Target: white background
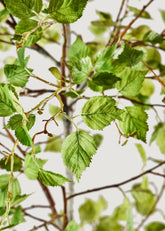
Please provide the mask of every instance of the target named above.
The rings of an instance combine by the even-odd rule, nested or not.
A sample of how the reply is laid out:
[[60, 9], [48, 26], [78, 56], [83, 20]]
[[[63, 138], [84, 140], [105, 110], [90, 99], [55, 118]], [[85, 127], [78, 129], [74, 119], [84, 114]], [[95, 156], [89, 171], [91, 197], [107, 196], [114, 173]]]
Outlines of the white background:
[[[155, 145], [149, 146], [137, 140], [130, 138], [126, 146], [122, 146], [118, 144], [119, 134], [113, 122], [112, 125], [106, 128], [99, 133], [104, 135], [104, 139], [102, 145], [98, 150], [96, 155], [95, 155], [89, 168], [85, 170], [78, 185], [75, 180], [75, 191], [78, 192], [84, 190], [120, 182], [138, 174], [141, 172], [142, 162], [134, 143], [141, 143], [145, 149], [148, 157], [162, 158], [162, 155], [159, 150]], [[88, 26], [90, 25], [90, 21], [99, 19], [94, 10], [104, 11], [112, 14], [113, 20], [115, 20], [122, 0], [95, 0], [88, 3], [82, 18], [72, 25], [72, 30], [76, 31], [76, 33], [83, 35], [84, 42], [91, 41], [94, 37], [88, 30]], [[103, 195], [108, 202], [109, 207], [105, 214], [110, 215], [115, 207], [122, 203], [123, 197], [120, 191], [116, 189], [111, 189], [102, 191], [75, 198], [75, 211], [78, 210], [79, 205], [83, 203], [85, 198], [98, 199], [99, 195]], [[47, 201], [37, 182], [28, 180], [25, 176], [15, 174], [21, 182], [22, 193], [33, 193], [23, 204], [25, 206], [29, 206], [33, 200], [33, 204], [47, 204]], [[165, 9], [165, 0], [156, 0], [147, 8], [153, 19], [151, 20], [145, 20], [139, 19], [134, 25], [135, 27], [142, 23], [150, 26], [154, 30], [159, 33], [163, 30], [164, 26], [163, 22], [160, 16], [159, 9]], [[48, 68], [54, 64], [48, 59], [46, 59], [35, 52], [28, 51], [27, 54], [32, 54], [30, 60], [29, 67], [34, 68], [36, 74], [43, 78], [52, 80], [52, 76], [48, 72]], [[65, 170], [59, 153], [40, 153], [38, 157], [48, 159], [48, 161], [44, 168], [65, 175]], [[57, 204], [57, 209], [62, 209], [63, 207], [60, 188], [51, 188], [52, 194]], [[148, 120], [151, 130], [147, 135], [147, 141], [150, 139], [153, 126], [157, 122], [153, 111], [150, 111]], [[61, 47], [56, 45], [47, 46], [52, 55], [58, 58], [61, 58]], [[27, 219], [27, 223], [20, 225], [14, 229], [20, 231], [23, 229], [26, 231], [30, 230], [33, 226], [33, 220]], [[25, 110], [31, 109], [33, 102], [34, 104], [39, 101], [31, 98], [23, 98], [22, 100], [23, 106], [25, 103]], [[144, 0], [130, 0], [130, 6], [135, 6], [141, 9], [143, 5], [148, 2]], [[152, 98], [152, 103], [161, 103], [161, 100], [159, 96], [160, 88], [158, 84], [157, 85], [155, 94]], [[40, 210], [33, 210], [33, 214], [44, 219], [49, 219], [41, 208]], [[40, 84], [32, 79], [28, 84], [33, 88], [44, 88], [45, 84]], [[161, 186], [162, 179], [153, 176], [149, 179], [158, 182], [158, 180]], [[62, 129], [52, 125], [52, 131], [60, 133]], [[164, 208], [165, 200], [162, 199], [159, 204], [160, 208]], [[157, 212], [155, 218], [156, 219], [162, 220], [162, 218]], [[122, 188], [128, 190], [132, 187], [128, 184]], [[42, 124], [38, 124], [36, 129], [42, 130]], [[16, 56], [14, 47], [10, 54]], [[91, 229], [87, 225], [84, 231], [90, 231]], [[153, 163], [149, 162], [148, 168], [154, 165]], [[81, 109], [81, 107], [76, 108], [77, 114]], [[6, 54], [2, 52], [1, 61]], [[78, 215], [76, 212], [76, 220], [79, 221]], [[82, 128], [86, 128], [83, 124], [79, 124]], [[128, 102], [124, 101], [123, 102], [126, 106]], [[46, 139], [43, 135], [40, 139]], [[1, 169], [0, 173], [5, 173]], [[161, 60], [165, 60], [163, 56]], [[136, 182], [140, 182], [139, 178]], [[38, 229], [42, 231], [46, 229]], [[73, 35], [73, 40], [76, 38]]]

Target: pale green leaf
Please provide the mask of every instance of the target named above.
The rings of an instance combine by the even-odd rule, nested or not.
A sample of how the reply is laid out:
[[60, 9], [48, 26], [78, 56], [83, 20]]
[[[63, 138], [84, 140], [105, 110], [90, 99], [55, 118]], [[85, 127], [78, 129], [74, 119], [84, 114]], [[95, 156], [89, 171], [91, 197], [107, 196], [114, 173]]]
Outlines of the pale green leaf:
[[34, 20], [27, 18], [28, 19], [23, 19], [18, 22], [15, 28], [15, 33], [19, 34], [23, 34], [22, 33], [30, 31], [38, 25], [38, 22]]
[[83, 131], [78, 131], [71, 133], [64, 141], [62, 145], [62, 156], [64, 164], [68, 167], [69, 167], [71, 171], [75, 174], [78, 181], [79, 181], [80, 177], [81, 177], [82, 173], [90, 164], [92, 157], [96, 152], [96, 150], [94, 138], [87, 133]]
[[140, 94], [143, 94], [141, 95], [149, 97], [154, 93], [155, 87], [155, 86], [151, 80], [149, 79], [144, 79], [142, 86], [142, 88], [140, 90]]
[[157, 134], [156, 140], [156, 144], [159, 146], [160, 150], [164, 155], [165, 153], [165, 141], [164, 143], [165, 137], [165, 126], [164, 126], [160, 128]]
[[84, 223], [92, 223], [96, 221], [100, 216], [102, 211], [103, 211], [107, 208], [107, 204], [103, 197], [100, 197], [98, 201], [96, 202], [92, 200], [88, 199], [87, 198], [84, 204], [80, 206], [79, 210], [79, 214], [82, 225]]
[[39, 170], [39, 168], [42, 168], [43, 166], [47, 161], [48, 160], [38, 159], [40, 158], [35, 158], [35, 162], [33, 158], [30, 154], [27, 154], [25, 158], [24, 171], [24, 172], [27, 177], [28, 178], [32, 180], [33, 180], [37, 179]]
[[[130, 6], [128, 6], [128, 9], [133, 12], [135, 17], [140, 13], [141, 9], [140, 10], [134, 7]], [[146, 11], [143, 11], [141, 15], [139, 16], [146, 19], [151, 19], [151, 18], [150, 14]]]
[[13, 207], [18, 204], [19, 204], [29, 197], [31, 194], [25, 194], [21, 195], [17, 195], [12, 199], [11, 203], [11, 207]]
[[160, 10], [161, 15], [164, 22], [165, 22], [165, 10]]
[[68, 97], [70, 97], [74, 99], [75, 98], [79, 97], [84, 91], [85, 90], [76, 90], [78, 91], [74, 90], [75, 91], [72, 90], [70, 91], [68, 91], [63, 94], [66, 95]]
[[[38, 145], [37, 144], [34, 148], [34, 153], [37, 154], [41, 152], [42, 151], [40, 146]], [[29, 153], [28, 151], [28, 154], [32, 154], [32, 149]]]
[[65, 182], [69, 182], [71, 180], [69, 180], [63, 176], [59, 174], [53, 173], [54, 172], [44, 170], [40, 168], [38, 173], [38, 177], [39, 179], [44, 185], [49, 186], [60, 186], [64, 184]]
[[94, 83], [95, 84], [99, 86], [103, 87], [103, 90], [107, 90], [108, 89], [114, 88], [114, 84], [121, 79], [119, 78], [113, 74], [108, 72], [97, 72], [97, 73], [93, 75], [92, 79]]
[[127, 209], [130, 202], [129, 202], [128, 198], [124, 198], [123, 204], [115, 208], [115, 209], [112, 216], [114, 220], [127, 220]]
[[[51, 104], [49, 106], [49, 111], [52, 116], [56, 115], [61, 109], [60, 108], [60, 107], [55, 106]], [[61, 113], [59, 115], [55, 117], [55, 119], [60, 120], [62, 120], [63, 117]]]
[[73, 220], [69, 222], [67, 226], [64, 230], [65, 231], [79, 231], [79, 225]]
[[56, 136], [52, 137], [49, 137], [47, 143], [46, 148], [45, 146], [45, 151], [57, 152], [61, 152], [61, 148], [63, 140], [59, 137], [54, 137]]
[[[0, 161], [0, 166], [2, 169], [6, 169], [7, 171], [11, 171], [11, 159], [10, 157], [6, 163], [6, 158], [2, 158]], [[21, 159], [16, 156], [14, 156], [14, 163], [13, 170], [14, 172], [19, 171], [22, 167], [22, 163]]]
[[121, 129], [124, 133], [125, 135], [129, 137], [132, 136], [145, 142], [146, 142], [146, 133], [148, 130], [148, 126], [147, 121], [146, 123], [148, 117], [144, 110], [139, 107], [134, 106], [132, 107], [127, 107], [126, 106], [125, 111], [122, 115], [122, 121], [119, 121], [119, 124]]
[[117, 222], [113, 217], [105, 216], [101, 218], [100, 218], [99, 222], [94, 230], [95, 231], [111, 231], [109, 230], [117, 231], [121, 231], [125, 228]]
[[106, 126], [108, 126], [111, 122], [112, 121], [116, 119], [120, 119], [120, 115], [124, 112], [122, 110], [118, 109], [115, 105], [115, 100], [114, 100], [108, 96], [95, 96], [91, 98], [90, 98], [83, 106], [81, 115], [84, 121], [90, 128], [95, 129], [101, 130]]
[[135, 144], [139, 152], [144, 165], [146, 164], [146, 154], [144, 149], [142, 145], [140, 144]]
[[23, 116], [19, 114], [16, 114], [11, 117], [10, 118], [7, 124], [4, 128], [5, 129], [10, 129], [15, 130], [17, 128], [22, 126], [23, 122]]
[[145, 231], [164, 231], [165, 229], [165, 223], [163, 223], [158, 221], [154, 221], [150, 223], [146, 226], [145, 227]]
[[11, 33], [9, 31], [6, 27], [2, 27], [1, 25], [0, 30], [0, 39], [7, 42], [8, 43], [0, 42], [0, 50], [3, 51], [7, 51], [13, 46], [10, 44], [11, 40], [11, 36], [7, 35]]
[[15, 112], [16, 112], [16, 110], [11, 97], [10, 94], [10, 90], [8, 85], [6, 84], [0, 84], [0, 117], [10, 116], [11, 115]]
[[133, 186], [131, 193], [133, 197], [135, 200], [135, 205], [138, 212], [143, 215], [148, 215], [151, 210], [153, 207], [155, 203], [155, 197], [153, 193], [148, 189], [143, 189], [140, 184], [137, 184]]
[[121, 80], [116, 83], [116, 85], [115, 85], [119, 92], [125, 96], [130, 97], [132, 97], [138, 95], [142, 86], [142, 84], [144, 80], [144, 78], [147, 72], [143, 71], [139, 71], [130, 69], [126, 69], [120, 74]]
[[6, 64], [4, 68], [4, 71], [8, 81], [15, 86], [24, 87], [28, 81], [29, 77], [29, 73], [22, 67], [14, 64]]
[[50, 67], [49, 70], [52, 74], [53, 76], [54, 74], [54, 78], [55, 77], [59, 80], [61, 80], [61, 74], [58, 68], [56, 67]]
[[50, 0], [49, 3], [48, 13], [50, 13], [53, 18], [57, 21], [61, 23], [72, 23], [79, 19], [82, 15], [84, 9], [87, 3], [87, 0], [80, 0], [82, 1], [76, 0]]
[[154, 141], [156, 140], [159, 130], [163, 127], [163, 123], [159, 122], [161, 123], [159, 123], [154, 127], [154, 131], [153, 132], [150, 140], [150, 144]]
[[143, 58], [143, 52], [135, 49], [128, 46], [127, 43], [125, 43], [124, 48], [121, 54], [119, 55], [117, 60], [115, 61], [121, 65], [122, 64], [124, 64], [126, 66], [132, 67], [133, 66], [139, 63]]
[[129, 204], [127, 208], [127, 224], [126, 231], [134, 231], [133, 226], [133, 217], [132, 210], [132, 206], [129, 202]]
[[32, 139], [29, 134], [26, 126], [21, 126], [23, 127], [17, 127], [15, 131], [15, 135], [21, 144], [22, 143], [24, 145], [28, 146], [32, 146]]
[[31, 34], [30, 35], [27, 39], [24, 44], [26, 47], [30, 47], [39, 41], [42, 37], [43, 32], [41, 27], [36, 30]]
[[24, 216], [21, 206], [18, 206], [14, 211], [14, 212], [13, 216], [11, 220], [11, 224], [12, 224], [16, 225], [20, 223], [25, 222]]
[[146, 33], [143, 38], [143, 41], [148, 42], [152, 44], [157, 44], [158, 42], [158, 44], [163, 42], [164, 40], [165, 42], [165, 39], [157, 33], [153, 31], [150, 31]]

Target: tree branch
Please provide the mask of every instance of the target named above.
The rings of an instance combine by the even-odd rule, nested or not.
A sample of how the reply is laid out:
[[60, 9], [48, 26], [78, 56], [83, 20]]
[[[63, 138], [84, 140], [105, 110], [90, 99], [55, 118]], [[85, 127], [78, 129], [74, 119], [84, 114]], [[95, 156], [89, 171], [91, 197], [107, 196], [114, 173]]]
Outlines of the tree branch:
[[131, 182], [147, 174], [152, 173], [152, 171], [156, 169], [165, 164], [165, 161], [162, 162], [155, 166], [142, 173], [138, 175], [128, 179], [119, 183], [105, 186], [92, 189], [84, 191], [77, 193], [74, 194], [69, 196], [68, 198], [67, 196], [67, 200], [69, 200], [74, 197], [75, 197], [89, 193], [93, 193], [94, 192], [103, 190], [113, 188], [117, 188], [121, 186]]

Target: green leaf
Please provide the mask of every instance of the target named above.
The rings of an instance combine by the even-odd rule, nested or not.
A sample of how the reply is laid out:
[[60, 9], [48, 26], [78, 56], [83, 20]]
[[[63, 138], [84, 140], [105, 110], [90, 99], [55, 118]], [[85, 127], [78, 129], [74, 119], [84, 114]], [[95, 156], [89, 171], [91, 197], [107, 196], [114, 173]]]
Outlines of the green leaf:
[[92, 200], [88, 199], [86, 199], [86, 202], [82, 205], [81, 205], [79, 209], [79, 214], [82, 225], [84, 223], [92, 223], [96, 221], [100, 216], [102, 211], [103, 211], [107, 208], [107, 204], [103, 197], [100, 197], [98, 201], [96, 202]]
[[34, 20], [27, 18], [28, 19], [23, 19], [18, 22], [15, 28], [15, 33], [19, 34], [23, 34], [22, 33], [30, 31], [38, 25], [38, 22]]
[[19, 204], [30, 196], [32, 194], [25, 194], [21, 195], [17, 195], [13, 198], [11, 203], [11, 207], [13, 207], [18, 204]]
[[105, 216], [101, 218], [100, 218], [99, 222], [96, 227], [94, 231], [111, 231], [109, 230], [117, 231], [121, 231], [125, 228], [117, 222], [113, 217]]
[[13, 216], [11, 220], [11, 224], [12, 224], [16, 225], [20, 223], [25, 222], [24, 216], [21, 206], [18, 206], [14, 211], [14, 212]]
[[76, 0], [50, 0], [49, 3], [48, 13], [50, 13], [53, 18], [57, 21], [64, 24], [68, 23], [72, 23], [79, 19], [82, 15], [84, 9], [87, 3], [87, 0], [80, 0], [82, 1]]
[[40, 158], [35, 158], [35, 161], [34, 161], [32, 156], [29, 154], [27, 154], [25, 158], [24, 171], [24, 172], [27, 177], [28, 178], [32, 180], [33, 180], [37, 179], [39, 170], [39, 168], [42, 168], [43, 166], [47, 161], [48, 160], [38, 159]]
[[19, 114], [16, 114], [11, 117], [10, 118], [7, 124], [4, 128], [5, 129], [10, 129], [14, 130], [19, 127], [22, 126], [23, 122], [23, 116]]
[[22, 126], [24, 127], [17, 127], [15, 131], [15, 135], [21, 144], [22, 143], [24, 145], [28, 146], [32, 146], [32, 140], [29, 134], [26, 126]]
[[[9, 174], [5, 174], [0, 176], [0, 207], [5, 207], [6, 205], [7, 193], [8, 187], [10, 176]], [[11, 187], [10, 192], [12, 196], [12, 198], [13, 198], [20, 194], [21, 192], [20, 185], [18, 181], [15, 177], [13, 177]]]
[[4, 71], [8, 81], [15, 86], [24, 87], [28, 81], [29, 77], [29, 73], [22, 67], [14, 64], [6, 64], [4, 68]]
[[165, 10], [160, 10], [161, 15], [164, 22], [165, 22]]
[[15, 112], [16, 112], [16, 110], [13, 103], [12, 99], [10, 95], [10, 90], [8, 85], [6, 84], [0, 84], [0, 117], [10, 116], [11, 115]]
[[[34, 148], [34, 153], [37, 154], [41, 152], [42, 151], [40, 146], [38, 145], [37, 144]], [[28, 154], [32, 154], [32, 149], [29, 153], [28, 151]]]
[[[54, 116], [55, 115], [61, 110], [60, 107], [55, 106], [51, 104], [49, 104], [49, 110], [50, 114]], [[60, 114], [56, 117], [55, 118], [55, 119], [60, 120], [62, 120], [63, 117], [62, 114]]]
[[163, 231], [165, 228], [165, 224], [161, 222], [157, 221], [154, 221], [150, 223], [146, 226], [145, 227], [145, 231]]
[[121, 65], [121, 64], [125, 64], [123, 65], [131, 67], [139, 63], [143, 58], [143, 52], [135, 49], [128, 46], [127, 43], [125, 43], [123, 51], [118, 57], [119, 58], [115, 61]]
[[150, 142], [150, 146], [151, 144], [154, 140], [156, 140], [159, 130], [163, 127], [163, 122], [162, 124], [161, 122], [157, 124], [154, 128], [154, 130], [151, 137]]
[[151, 80], [149, 79], [144, 79], [142, 86], [142, 88], [140, 90], [140, 94], [143, 94], [141, 95], [149, 97], [154, 93], [155, 87], [155, 86]]
[[63, 94], [66, 95], [68, 97], [70, 97], [74, 99], [75, 98], [76, 98], [81, 95], [84, 91], [85, 90], [80, 90], [74, 91], [70, 90], [72, 91], [68, 91]]
[[68, 57], [70, 61], [74, 61], [75, 59], [80, 60], [78, 59], [84, 58], [88, 56], [90, 56], [90, 50], [88, 46], [84, 43], [83, 42], [78, 36], [76, 39], [69, 49], [68, 53]]
[[135, 144], [139, 152], [144, 165], [146, 165], [146, 154], [144, 149], [142, 145], [140, 144]]
[[40, 168], [38, 173], [38, 177], [39, 179], [44, 185], [49, 186], [60, 186], [64, 184], [65, 182], [69, 182], [71, 180], [69, 180], [63, 176], [59, 174], [53, 173], [54, 172], [44, 170]]
[[146, 142], [146, 133], [148, 129], [147, 120], [148, 116], [147, 115], [144, 111], [144, 110], [139, 107], [134, 106], [132, 107], [127, 107], [126, 106], [125, 111], [122, 115], [122, 121], [119, 121], [119, 124], [121, 129], [124, 133], [125, 135], [129, 137], [132, 136], [143, 141], [144, 142]]
[[61, 148], [63, 140], [59, 137], [54, 137], [56, 136], [52, 137], [49, 137], [47, 143], [46, 148], [45, 146], [45, 151], [57, 152], [61, 152]]
[[28, 118], [28, 120], [26, 126], [29, 131], [32, 127], [33, 127], [35, 123], [36, 117], [34, 114], [30, 114]]
[[152, 44], [157, 44], [158, 42], [158, 44], [163, 42], [164, 40], [165, 42], [165, 39], [157, 33], [153, 31], [150, 31], [146, 33], [143, 38], [143, 41], [148, 42]]
[[153, 207], [155, 203], [155, 197], [153, 193], [148, 189], [143, 189], [140, 184], [137, 184], [133, 186], [131, 193], [133, 197], [135, 200], [135, 205], [138, 212], [143, 215], [148, 215]]
[[134, 231], [133, 226], [133, 217], [132, 210], [132, 206], [133, 205], [129, 204], [127, 210], [127, 224], [126, 231]]
[[103, 136], [99, 134], [95, 134], [94, 136], [93, 134], [93, 137], [95, 141], [96, 146], [97, 148], [101, 145], [103, 138]]
[[108, 72], [99, 72], [95, 74], [94, 74], [92, 78], [92, 79], [94, 83], [95, 84], [103, 87], [103, 90], [105, 90], [109, 89], [114, 88], [114, 84], [121, 79], [119, 78], [113, 74]]
[[30, 2], [34, 2], [33, 1], [23, 0], [25, 1], [19, 0], [17, 0], [13, 5], [13, 0], [5, 0], [5, 2], [6, 6], [10, 13], [19, 18], [23, 19], [31, 17], [35, 15], [32, 11], [32, 8]]
[[90, 74], [92, 69], [92, 65], [91, 58], [87, 56], [87, 57], [79, 59], [81, 60], [75, 59], [74, 62], [68, 63], [68, 67], [69, 66], [72, 73], [74, 83], [79, 84], [83, 83], [89, 75]]
[[[133, 12], [135, 17], [139, 14], [141, 10], [138, 9], [134, 7], [128, 6], [128, 9]], [[146, 11], [143, 11], [143, 12], [140, 17], [147, 19], [151, 19], [151, 18], [150, 14]]]
[[64, 230], [65, 231], [79, 231], [79, 225], [73, 220], [69, 222], [67, 226]]
[[59, 80], [61, 80], [61, 74], [58, 68], [56, 67], [50, 67], [49, 70], [52, 74], [54, 76]]
[[159, 147], [161, 152], [164, 154], [165, 154], [165, 141], [164, 143], [165, 135], [165, 126], [164, 126], [160, 128], [157, 134], [156, 143]]
[[124, 198], [123, 204], [115, 208], [115, 209], [112, 216], [114, 220], [127, 220], [127, 209], [130, 202], [129, 202], [128, 198]]
[[[0, 161], [0, 166], [2, 169], [6, 169], [7, 171], [11, 171], [11, 159], [9, 158], [6, 164], [6, 158], [2, 158]], [[22, 161], [16, 156], [14, 156], [14, 166], [13, 170], [14, 172], [19, 171], [22, 167]]]
[[10, 13], [19, 18], [23, 19], [31, 17], [35, 15], [33, 12], [33, 10], [37, 12], [38, 14], [41, 11], [42, 7], [42, 0], [30, 0], [32, 1], [26, 0], [17, 0], [13, 5], [13, 1], [11, 0], [5, 0], [5, 2], [6, 6]]
[[[110, 60], [114, 53], [117, 47], [117, 42], [116, 44], [111, 46], [112, 47], [106, 47], [98, 57], [97, 57], [95, 65], [96, 70], [100, 71], [104, 71], [105, 68], [107, 66], [107, 62]], [[107, 70], [105, 70], [105, 71], [109, 71]]]
[[62, 145], [62, 151], [61, 149], [63, 161], [66, 166], [70, 168], [71, 171], [75, 174], [78, 181], [79, 181], [80, 177], [81, 177], [82, 173], [90, 164], [92, 157], [96, 152], [96, 150], [94, 138], [87, 133], [83, 131], [78, 131], [71, 133], [64, 141]]
[[[31, 34], [30, 33], [30, 37], [29, 35], [28, 37], [24, 44], [26, 47], [30, 47], [40, 40], [42, 37], [43, 32], [41, 27], [36, 30]], [[24, 32], [27, 33], [29, 32]]]
[[122, 110], [118, 109], [115, 105], [115, 100], [114, 100], [108, 96], [95, 96], [91, 98], [84, 104], [84, 105], [82, 109], [82, 113], [81, 115], [84, 121], [90, 128], [95, 129], [102, 130], [104, 127], [109, 125], [111, 121], [115, 120], [116, 119], [120, 119], [120, 115], [124, 112]]

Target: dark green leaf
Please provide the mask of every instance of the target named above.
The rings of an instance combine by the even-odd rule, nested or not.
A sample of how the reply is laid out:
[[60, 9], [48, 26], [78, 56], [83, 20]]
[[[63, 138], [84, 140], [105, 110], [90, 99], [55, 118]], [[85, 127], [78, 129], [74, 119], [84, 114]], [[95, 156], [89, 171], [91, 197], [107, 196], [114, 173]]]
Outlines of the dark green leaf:
[[84, 9], [87, 3], [87, 0], [80, 0], [82, 1], [76, 0], [50, 0], [49, 4], [48, 13], [50, 13], [53, 18], [57, 21], [61, 23], [72, 23], [79, 19], [82, 15]]
[[[6, 169], [7, 171], [11, 171], [11, 159], [9, 158], [6, 164], [6, 158], [2, 158], [0, 161], [0, 166], [2, 169]], [[14, 164], [13, 168], [14, 166], [13, 170], [14, 172], [19, 171], [22, 167], [22, 161], [16, 156], [14, 156]]]
[[115, 83], [121, 79], [119, 78], [113, 74], [108, 72], [99, 72], [95, 74], [94, 74], [92, 78], [92, 79], [94, 83], [95, 84], [99, 86], [102, 86], [103, 88], [103, 90], [105, 90], [109, 89], [114, 88], [114, 83]]
[[48, 160], [38, 159], [40, 158], [35, 158], [35, 162], [33, 158], [29, 153], [27, 156], [26, 154], [24, 168], [24, 172], [27, 177], [28, 178], [32, 180], [33, 180], [37, 179], [39, 170], [39, 168], [42, 168], [43, 166], [47, 161]]
[[143, 58], [143, 52], [135, 49], [128, 46], [127, 43], [125, 43], [123, 52], [119, 55], [117, 60], [115, 61], [121, 65], [121, 64], [125, 64], [123, 65], [131, 67], [139, 63]]
[[18, 206], [14, 211], [14, 212], [13, 216], [11, 220], [11, 224], [16, 225], [20, 223], [25, 222], [24, 216], [21, 206]]
[[[30, 1], [28, 0], [23, 0], [25, 1], [19, 0], [15, 1], [13, 5], [13, 0], [5, 0], [5, 2], [6, 6], [10, 13], [19, 18], [23, 19], [31, 17], [35, 15], [32, 11], [32, 2], [34, 2], [34, 0]], [[38, 0], [35, 0], [36, 1]]]
[[52, 75], [58, 79], [59, 80], [61, 80], [61, 74], [58, 68], [56, 67], [50, 67], [49, 70], [52, 74]]
[[16, 112], [16, 108], [14, 106], [10, 93], [10, 87], [6, 84], [0, 84], [0, 117], [10, 116], [11, 115], [15, 112]]
[[4, 71], [8, 81], [15, 86], [24, 87], [28, 81], [29, 75], [29, 74], [23, 67], [13, 64], [6, 64], [4, 68]]
[[81, 95], [84, 91], [85, 90], [80, 90], [76, 91], [69, 91], [64, 93], [67, 97], [76, 98]]
[[96, 96], [91, 98], [85, 103], [85, 104], [82, 109], [82, 113], [81, 115], [84, 121], [87, 125], [93, 129], [95, 129], [102, 130], [104, 127], [109, 125], [111, 121], [115, 120], [116, 119], [120, 119], [120, 115], [124, 112], [122, 110], [118, 109], [115, 105], [115, 100], [114, 100], [108, 96]]
[[22, 34], [22, 33], [30, 31], [38, 25], [38, 22], [34, 20], [30, 19], [26, 18], [28, 19], [23, 19], [18, 22], [15, 28], [15, 33]]
[[7, 8], [6, 8], [0, 11], [0, 22], [3, 22], [7, 17], [8, 14], [9, 16], [9, 10], [8, 12]]
[[24, 145], [28, 146], [32, 146], [32, 140], [29, 134], [26, 126], [22, 126], [24, 127], [17, 127], [15, 131], [15, 135], [20, 142]]
[[28, 120], [26, 126], [29, 131], [33, 126], [34, 126], [36, 117], [34, 114], [30, 114], [28, 118]]
[[24, 44], [26, 47], [30, 47], [40, 40], [42, 37], [42, 32], [43, 34], [42, 29], [43, 28], [39, 28], [36, 30], [31, 34], [30, 35], [27, 39]]
[[59, 174], [53, 173], [54, 172], [44, 170], [40, 168], [38, 173], [38, 177], [39, 179], [44, 185], [49, 186], [60, 186], [64, 184], [65, 182], [69, 182], [71, 180], [69, 180], [63, 176]]
[[79, 231], [79, 225], [73, 220], [69, 222], [67, 226], [64, 230], [65, 231]]
[[150, 31], [146, 33], [143, 38], [143, 41], [148, 42], [150, 42], [152, 44], [163, 43], [161, 42], [165, 41], [165, 39], [157, 33], [153, 31]]
[[146, 123], [148, 117], [146, 113], [139, 107], [133, 106], [135, 107], [127, 107], [126, 106], [125, 111], [122, 115], [122, 121], [119, 121], [119, 124], [121, 129], [124, 133], [125, 135], [129, 137], [132, 136], [145, 142], [146, 142], [146, 133], [148, 129], [147, 121]]
[[103, 136], [99, 134], [95, 134], [93, 137], [95, 141], [96, 146], [97, 148], [101, 145], [103, 138]]
[[146, 226], [145, 227], [145, 231], [163, 231], [165, 228], [165, 224], [164, 223], [157, 221], [155, 221], [150, 223]]
[[113, 217], [105, 216], [103, 217], [99, 220], [99, 222], [96, 227], [94, 231], [111, 231], [109, 230], [118, 231], [122, 231], [124, 229], [123, 226], [118, 223]]
[[49, 137], [48, 140], [47, 144], [45, 148], [45, 151], [57, 152], [61, 152], [61, 148], [63, 140], [59, 137]]
[[79, 181], [80, 177], [81, 177], [82, 173], [90, 164], [92, 157], [96, 152], [96, 150], [94, 138], [87, 133], [83, 131], [78, 131], [70, 134], [64, 141], [62, 145], [62, 154], [63, 160], [65, 165], [70, 168], [71, 171], [75, 174], [78, 181]]
[[23, 122], [23, 116], [19, 114], [16, 114], [11, 117], [10, 118], [7, 124], [4, 128], [5, 129], [10, 129], [15, 130], [17, 128], [22, 126]]

